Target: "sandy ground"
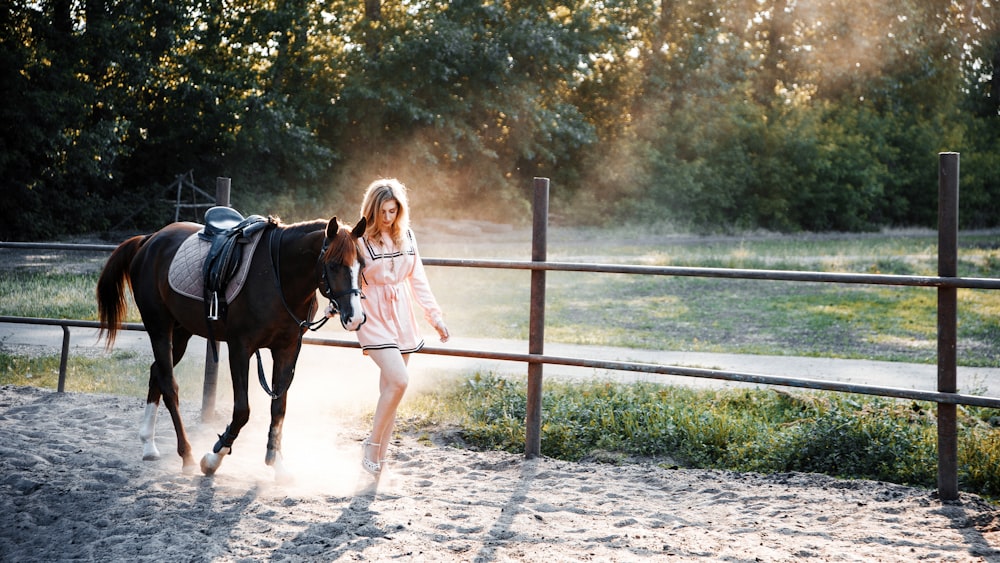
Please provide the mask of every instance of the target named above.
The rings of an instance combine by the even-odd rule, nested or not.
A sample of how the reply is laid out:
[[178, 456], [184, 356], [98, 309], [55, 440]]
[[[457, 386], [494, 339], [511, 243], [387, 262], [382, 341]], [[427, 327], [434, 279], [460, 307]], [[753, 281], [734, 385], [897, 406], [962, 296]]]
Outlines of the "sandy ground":
[[[353, 392], [351, 382], [311, 377], [293, 386], [285, 428], [284, 459], [295, 480], [280, 483], [263, 463], [267, 420], [266, 397], [255, 388], [251, 421], [215, 476], [183, 474], [170, 421], [161, 407], [156, 439], [163, 458], [144, 463], [136, 431], [142, 412], [141, 399], [10, 386], [0, 387], [0, 560], [15, 561], [488, 561], [1000, 561], [1000, 509], [964, 492], [959, 503], [941, 504], [933, 491], [867, 481], [844, 481], [811, 474], [754, 475], [728, 472], [564, 462], [496, 452], [472, 452], [404, 436], [393, 445], [391, 466], [377, 483], [360, 470], [360, 442], [368, 399]], [[208, 451], [225, 422], [202, 423], [189, 405], [186, 420], [197, 458]]]
[[[283, 457], [295, 480], [279, 482], [264, 462], [268, 399], [252, 384], [252, 418], [216, 476], [183, 474], [169, 417], [161, 407], [156, 440], [163, 458], [144, 463], [137, 434], [143, 400], [116, 396], [56, 392], [32, 387], [0, 386], [0, 561], [547, 561], [1000, 561], [1000, 508], [965, 492], [958, 503], [940, 503], [934, 491], [868, 481], [846, 481], [813, 474], [756, 475], [638, 465], [618, 466], [537, 459], [497, 452], [473, 452], [442, 445], [441, 440], [402, 435], [391, 448], [391, 466], [377, 483], [361, 471], [359, 464], [365, 417], [375, 403], [375, 372], [356, 350], [322, 351], [306, 346], [290, 396]], [[862, 372], [867, 383], [917, 388], [934, 388], [923, 368], [819, 363], [788, 364], [789, 359], [759, 358], [759, 366], [742, 357], [702, 356], [639, 358], [630, 352], [622, 359], [726, 369], [731, 365], [745, 371], [853, 380]], [[209, 450], [225, 426], [232, 394], [221, 375], [217, 418], [201, 422], [197, 405], [185, 405], [185, 419], [197, 458]], [[0, 344], [12, 349], [41, 345], [22, 325], [0, 334]], [[413, 379], [437, 370], [468, 369], [468, 365], [439, 364], [436, 357], [416, 356]], [[968, 373], [962, 386], [994, 391], [995, 372]], [[85, 353], [93, 338], [74, 329], [73, 353]], [[55, 329], [56, 339], [40, 346], [58, 348], [60, 331]], [[144, 335], [135, 335], [136, 346], [148, 348]]]

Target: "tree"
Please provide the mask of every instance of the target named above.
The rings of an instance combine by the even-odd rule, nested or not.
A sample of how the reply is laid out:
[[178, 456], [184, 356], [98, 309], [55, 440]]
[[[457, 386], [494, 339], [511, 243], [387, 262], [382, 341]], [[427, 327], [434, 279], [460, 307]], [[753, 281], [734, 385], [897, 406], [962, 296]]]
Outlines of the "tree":
[[[103, 54], [93, 45], [110, 32], [98, 26], [91, 30], [76, 28], [73, 22], [81, 16], [76, 5], [66, 0], [57, 0], [49, 3], [18, 3], [5, 13], [2, 43], [2, 67], [5, 105], [0, 111], [5, 124], [0, 172], [5, 179], [6, 200], [12, 205], [5, 206], [0, 236], [9, 237], [15, 234], [31, 238], [45, 234], [59, 234], [67, 228], [65, 217], [74, 217], [85, 225], [101, 221], [106, 184], [118, 171], [119, 157], [129, 152], [121, 141], [126, 122], [105, 109], [100, 93], [102, 76], [93, 74], [94, 66]], [[92, 15], [101, 12], [102, 5], [92, 3], [84, 6]]]
[[0, 236], [52, 236], [71, 229], [156, 228], [170, 218], [158, 204], [174, 176], [192, 169], [199, 183], [209, 185], [217, 175], [233, 177], [236, 207], [294, 219], [352, 212], [363, 186], [376, 176], [398, 176], [413, 188], [422, 212], [526, 221], [532, 176], [550, 176], [559, 220], [591, 224], [618, 220], [667, 221], [699, 231], [763, 228], [779, 230], [868, 229], [889, 225], [933, 225], [936, 219], [935, 158], [942, 149], [964, 152], [962, 224], [984, 226], [1000, 222], [992, 204], [1000, 188], [997, 9], [985, 0], [912, 0], [844, 5], [841, 0], [565, 1], [518, 0], [397, 2], [217, 0], [15, 0], [0, 12], [0, 88], [7, 103], [1, 108], [0, 162], [5, 200], [16, 203], [0, 212]]
[[319, 129], [328, 146], [351, 147], [344, 155], [347, 184], [364, 185], [363, 178], [383, 174], [402, 174], [429, 190], [429, 198], [444, 207], [458, 206], [467, 214], [470, 202], [483, 201], [482, 193], [497, 197], [505, 206], [485, 205], [478, 212], [494, 214], [514, 205], [514, 216], [526, 216], [519, 194], [532, 175], [549, 174], [574, 156], [576, 150], [595, 141], [595, 127], [570, 96], [586, 78], [593, 58], [606, 52], [609, 39], [622, 31], [616, 22], [600, 20], [586, 1], [551, 9], [546, 2], [533, 1], [510, 2], [432, 2], [421, 5], [420, 17], [414, 17], [408, 5], [382, 6], [379, 19], [344, 17], [340, 36], [364, 39], [362, 49], [346, 43], [342, 81], [327, 83], [340, 89], [325, 96], [337, 101]]
[[963, 226], [979, 228], [995, 226], [1000, 215], [1000, 108], [1000, 10], [985, 3], [969, 1], [966, 11], [958, 13], [965, 25], [966, 34], [964, 44], [970, 46], [962, 60], [963, 85], [966, 94], [960, 102], [967, 129], [964, 143], [955, 149], [962, 152], [960, 218]]

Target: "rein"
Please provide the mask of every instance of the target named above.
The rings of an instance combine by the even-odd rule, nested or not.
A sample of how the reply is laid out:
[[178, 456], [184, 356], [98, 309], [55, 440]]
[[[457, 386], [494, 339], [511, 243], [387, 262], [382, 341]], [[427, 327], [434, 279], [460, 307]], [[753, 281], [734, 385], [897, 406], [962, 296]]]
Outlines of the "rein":
[[[325, 316], [317, 321], [300, 320], [292, 311], [286, 301], [283, 293], [280, 278], [280, 247], [284, 232], [283, 230], [279, 232], [278, 239], [277, 252], [275, 252], [274, 245], [274, 232], [272, 229], [269, 239], [269, 254], [276, 288], [283, 304], [288, 313], [300, 328], [316, 331], [324, 325], [329, 318]], [[321, 251], [319, 260], [321, 260], [327, 245], [326, 240]], [[329, 284], [326, 282], [325, 265], [323, 278], [327, 286], [327, 293], [329, 293]], [[336, 305], [332, 300], [338, 296], [328, 296], [336, 311]]]
[[[280, 247], [284, 232], [280, 231], [278, 237], [277, 251], [275, 251], [274, 238], [274, 228], [269, 234], [268, 248], [272, 271], [274, 275], [275, 286], [286, 311], [301, 329], [306, 329], [315, 331], [322, 327], [328, 319], [325, 315], [322, 319], [312, 322], [298, 318], [290, 308], [284, 296], [280, 279]], [[270, 389], [266, 378], [259, 348], [255, 352], [257, 360], [259, 381], [263, 389], [274, 401], [287, 391], [287, 387], [279, 393]], [[295, 358], [301, 350], [303, 330], [300, 330], [298, 340]], [[329, 286], [326, 278], [324, 264], [323, 277], [329, 294]], [[338, 309], [332, 297], [328, 297], [334, 309]], [[294, 376], [294, 366], [293, 366], [288, 385], [290, 388], [291, 380]], [[324, 253], [322, 250], [318, 259], [321, 260]], [[323, 251], [327, 245], [324, 239]]]
[[[268, 246], [268, 251], [276, 289], [287, 312], [300, 329], [295, 357], [297, 358], [301, 349], [304, 330], [316, 331], [326, 323], [329, 317], [325, 315], [320, 319], [312, 322], [298, 318], [287, 303], [282, 288], [280, 278], [280, 247], [285, 230], [280, 230], [276, 247], [273, 228], [269, 233]], [[336, 302], [337, 298], [352, 294], [362, 294], [360, 289], [350, 289], [334, 294], [330, 286], [327, 263], [322, 262], [330, 241], [324, 235], [324, 242], [317, 261], [321, 267], [321, 276], [322, 284], [320, 288], [321, 293], [328, 299], [333, 312], [339, 314], [340, 309]], [[279, 398], [287, 391], [287, 387], [279, 392], [271, 390], [267, 382], [259, 349], [255, 351], [257, 359], [259, 381], [264, 391], [274, 400]], [[295, 365], [293, 365], [288, 384], [289, 388], [294, 375]]]

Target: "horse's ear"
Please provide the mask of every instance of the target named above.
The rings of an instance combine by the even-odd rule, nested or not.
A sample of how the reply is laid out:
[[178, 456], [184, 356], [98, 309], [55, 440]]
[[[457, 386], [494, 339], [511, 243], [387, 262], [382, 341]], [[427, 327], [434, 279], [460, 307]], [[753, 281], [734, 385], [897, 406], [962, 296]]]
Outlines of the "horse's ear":
[[358, 223], [356, 224], [351, 233], [354, 238], [360, 238], [365, 232], [367, 225], [366, 217], [362, 217]]
[[335, 215], [328, 223], [326, 231], [326, 236], [329, 240], [335, 238], [339, 231], [339, 224], [338, 220]]

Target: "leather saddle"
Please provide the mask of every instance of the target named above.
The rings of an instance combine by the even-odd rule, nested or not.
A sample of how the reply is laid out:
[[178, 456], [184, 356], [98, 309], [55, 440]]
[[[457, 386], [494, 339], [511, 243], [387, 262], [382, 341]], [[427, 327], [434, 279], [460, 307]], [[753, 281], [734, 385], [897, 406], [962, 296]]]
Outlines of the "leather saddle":
[[242, 247], [256, 233], [271, 224], [270, 220], [258, 215], [244, 217], [237, 211], [229, 207], [215, 206], [205, 212], [205, 226], [198, 236], [211, 244], [203, 266], [204, 292], [208, 320], [218, 320], [220, 312], [219, 294], [223, 295], [222, 307], [225, 307], [225, 289], [239, 269], [242, 259]]

